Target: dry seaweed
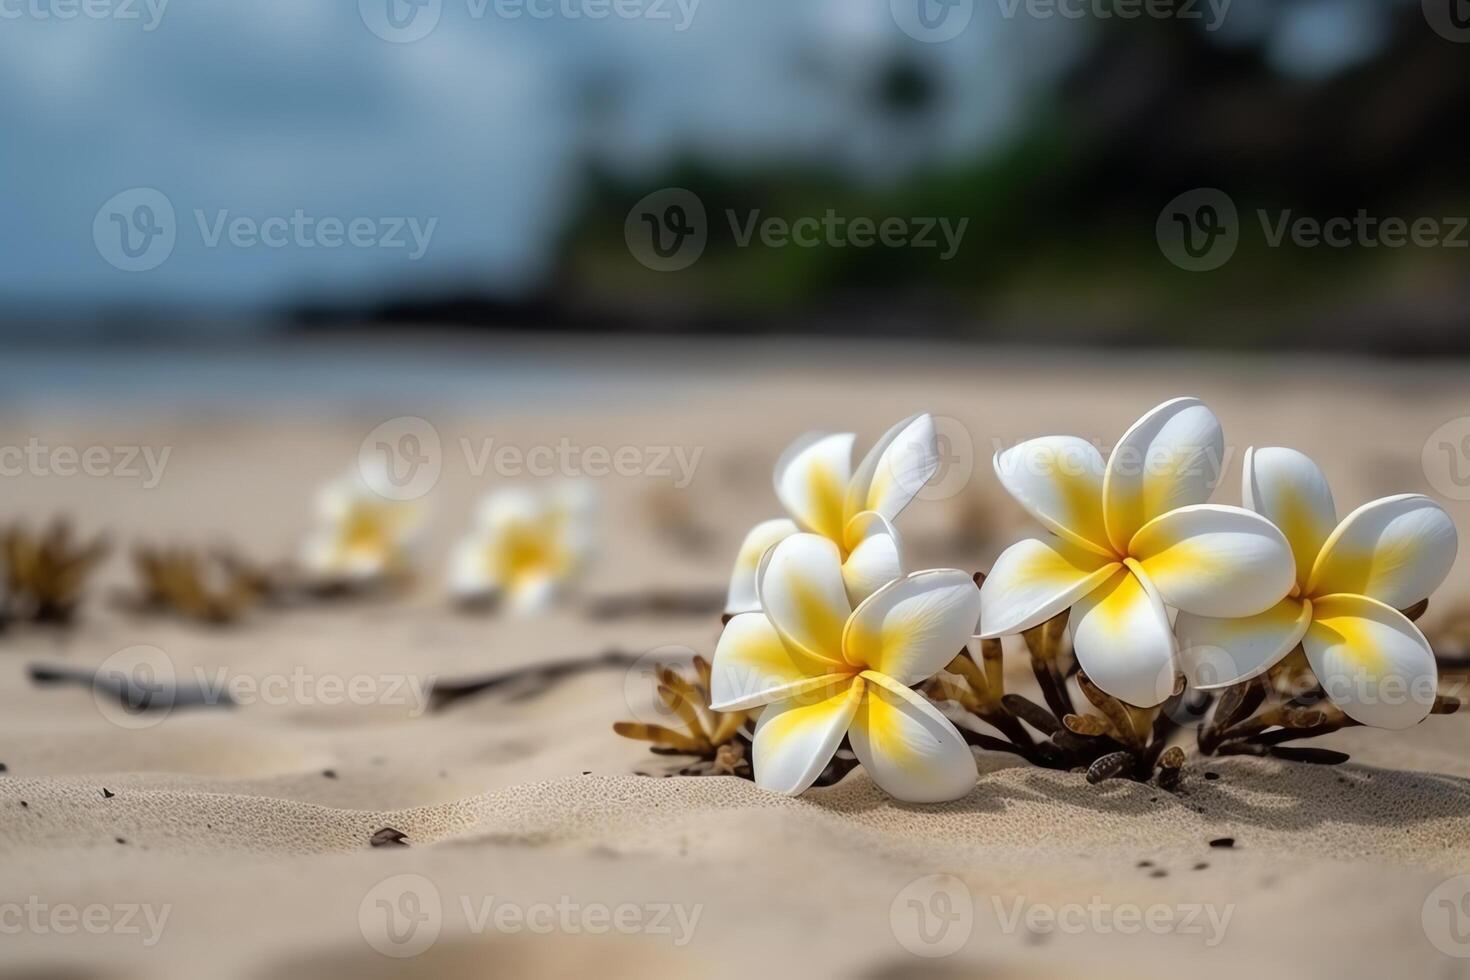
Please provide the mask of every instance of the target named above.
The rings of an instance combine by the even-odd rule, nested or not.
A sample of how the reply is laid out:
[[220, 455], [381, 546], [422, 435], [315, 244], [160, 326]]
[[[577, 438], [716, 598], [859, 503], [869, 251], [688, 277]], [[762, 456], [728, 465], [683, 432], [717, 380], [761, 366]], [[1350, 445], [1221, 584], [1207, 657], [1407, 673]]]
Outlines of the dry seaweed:
[[[1168, 710], [1182, 694], [1182, 685], [1164, 706], [1143, 709], [1128, 705], [1102, 692], [1081, 672], [1064, 641], [1068, 616], [1066, 612], [1023, 633], [1045, 706], [1004, 689], [1000, 640], [977, 640], [978, 660], [968, 651], [962, 652], [923, 689], [935, 701], [949, 701], [1001, 733], [1000, 739], [961, 725], [961, 733], [973, 746], [1012, 753], [1044, 768], [1085, 772], [1090, 783], [1120, 776], [1146, 782], [1157, 770], [1162, 788], [1177, 786], [1184, 760], [1183, 751], [1167, 745], [1175, 727]], [[1072, 678], [1096, 714], [1078, 713], [1068, 683]], [[1026, 726], [1043, 736], [1035, 738]]]
[[7, 586], [2, 618], [6, 621], [24, 621], [64, 626], [72, 623], [83, 598], [88, 578], [110, 551], [110, 546], [101, 534], [87, 542], [75, 541], [69, 520], [57, 517], [43, 533], [35, 533], [21, 524], [13, 524], [0, 533]]
[[656, 754], [693, 757], [693, 761], [679, 764], [671, 775], [733, 775], [753, 780], [750, 736], [745, 730], [751, 714], [745, 711], [717, 712], [709, 708], [711, 675], [709, 661], [696, 655], [692, 661], [695, 677], [691, 680], [670, 666], [659, 666], [656, 672], [656, 687], [659, 703], [678, 718], [683, 728], [644, 722], [616, 722], [613, 731], [623, 737], [651, 743], [650, 750]]

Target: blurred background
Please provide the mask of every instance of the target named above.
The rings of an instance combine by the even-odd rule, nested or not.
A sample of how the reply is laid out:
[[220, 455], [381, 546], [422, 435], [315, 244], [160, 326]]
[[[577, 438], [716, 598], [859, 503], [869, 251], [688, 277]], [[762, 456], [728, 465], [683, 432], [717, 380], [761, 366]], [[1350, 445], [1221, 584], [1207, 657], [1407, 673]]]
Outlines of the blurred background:
[[330, 4], [282, 0], [0, 0], [0, 174], [0, 336], [13, 343], [133, 345], [153, 339], [247, 346], [265, 338], [386, 330], [924, 335], [1001, 343], [1329, 349], [1426, 356], [1469, 347], [1464, 122], [1470, 102], [1470, 5], [1460, 0], [380, 0]]

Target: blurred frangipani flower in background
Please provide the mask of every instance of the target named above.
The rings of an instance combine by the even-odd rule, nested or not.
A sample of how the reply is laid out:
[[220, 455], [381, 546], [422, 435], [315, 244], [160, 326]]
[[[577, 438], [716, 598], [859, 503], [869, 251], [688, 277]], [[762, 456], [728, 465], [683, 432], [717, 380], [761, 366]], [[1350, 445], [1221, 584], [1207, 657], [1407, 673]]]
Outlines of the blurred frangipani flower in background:
[[394, 499], [386, 465], [380, 471], [376, 466], [360, 464], [347, 474], [320, 488], [317, 498], [318, 525], [305, 542], [301, 560], [308, 574], [325, 584], [359, 586], [405, 576], [412, 572], [412, 551], [427, 512], [423, 501]]
[[810, 433], [792, 442], [777, 462], [774, 475], [775, 493], [790, 516], [758, 523], [747, 535], [739, 551], [729, 587], [726, 612], [731, 615], [761, 609], [757, 584], [758, 564], [776, 543], [801, 531], [826, 536], [838, 549], [848, 600], [856, 605], [882, 585], [903, 574], [900, 540], [892, 522], [938, 470], [940, 463], [933, 417], [921, 413], [896, 424], [871, 449], [854, 472], [850, 466], [855, 434]]
[[479, 505], [475, 527], [457, 547], [450, 562], [449, 589], [458, 601], [470, 603], [493, 601], [504, 597], [511, 611], [522, 615], [544, 611], [575, 582], [587, 565], [593, 550], [592, 518], [596, 501], [594, 489], [584, 481], [567, 481], [540, 491], [511, 486], [489, 493]]
[[1411, 727], [1424, 719], [1433, 707], [1438, 674], [1434, 652], [1418, 627], [1401, 612], [1428, 598], [1448, 575], [1457, 554], [1457, 530], [1443, 507], [1417, 493], [1394, 495], [1361, 505], [1338, 524], [1332, 492], [1320, 468], [1307, 455], [1285, 447], [1250, 448], [1244, 460], [1243, 498], [1247, 507], [1275, 522], [1282, 529], [1294, 555], [1294, 577], [1288, 596], [1255, 616], [1231, 619], [1181, 612], [1176, 623], [1183, 666], [1192, 684], [1202, 689], [1230, 686], [1261, 675], [1300, 647], [1327, 696], [1352, 719], [1362, 724], [1391, 729]]

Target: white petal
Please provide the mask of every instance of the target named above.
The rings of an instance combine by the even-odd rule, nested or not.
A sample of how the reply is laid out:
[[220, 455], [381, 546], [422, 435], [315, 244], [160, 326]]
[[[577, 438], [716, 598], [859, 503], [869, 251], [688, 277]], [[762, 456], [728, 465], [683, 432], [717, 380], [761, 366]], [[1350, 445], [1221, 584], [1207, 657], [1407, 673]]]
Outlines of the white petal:
[[980, 611], [980, 594], [970, 574], [952, 568], [917, 572], [884, 586], [861, 604], [848, 621], [843, 638], [843, 653], [849, 663], [888, 675], [906, 687], [933, 676], [963, 650], [976, 629]]
[[864, 511], [875, 511], [891, 521], [899, 514], [937, 471], [940, 463], [934, 422], [929, 414], [920, 414], [908, 418], [894, 426], [872, 447], [855, 472], [847, 488], [845, 514], [849, 519]]
[[816, 688], [833, 684], [842, 679], [831, 673], [834, 664], [791, 649], [783, 642], [765, 615], [757, 612], [737, 615], [725, 627], [718, 642], [711, 667], [711, 708], [718, 711], [743, 710], [794, 697]]
[[477, 509], [476, 520], [478, 527], [491, 531], [514, 523], [527, 523], [537, 520], [543, 512], [543, 507], [535, 494], [522, 487], [503, 487], [483, 497]]
[[829, 697], [819, 698], [820, 692], [812, 692], [790, 700], [776, 702], [764, 708], [757, 723], [753, 745], [752, 760], [756, 784], [763, 789], [795, 795], [810, 787], [831, 760], [849, 727], [863, 694], [863, 685], [853, 678], [841, 684]]
[[980, 636], [988, 638], [1017, 633], [1043, 623], [1069, 608], [1108, 579], [1122, 564], [1069, 544], [1059, 538], [1023, 540], [1006, 549], [999, 557], [981, 586]]
[[1151, 584], [1132, 565], [1116, 570], [1103, 585], [1077, 602], [1070, 619], [1075, 654], [1086, 675], [1105, 692], [1136, 707], [1151, 707], [1162, 702], [1171, 695], [1175, 681], [1174, 638], [1165, 607]]
[[498, 585], [491, 562], [487, 561], [487, 550], [489, 546], [481, 535], [473, 535], [458, 544], [452, 554], [449, 573], [449, 590], [456, 598], [467, 599], [482, 598], [493, 594]]
[[1262, 516], [1242, 508], [1213, 505], [1194, 505], [1173, 510], [1149, 522], [1132, 539], [1129, 552], [1137, 559], [1166, 604], [1202, 616], [1227, 617], [1251, 616], [1269, 609], [1287, 595], [1294, 582], [1295, 568], [1290, 547], [1280, 529]]
[[542, 613], [551, 607], [559, 592], [559, 584], [556, 578], [546, 573], [531, 573], [517, 578], [508, 584], [506, 591], [508, 609], [519, 615], [530, 615]]
[[758, 571], [758, 590], [762, 608], [784, 641], [805, 653], [842, 664], [842, 632], [852, 611], [846, 592], [837, 545], [825, 537], [807, 533], [798, 533], [782, 540], [767, 552]]
[[1079, 437], [1053, 436], [1029, 440], [996, 455], [992, 464], [1002, 485], [1036, 520], [1049, 530], [1083, 548], [1112, 557], [1103, 517], [1104, 462], [1096, 447]]
[[1423, 495], [1405, 494], [1375, 500], [1356, 509], [1332, 533], [1313, 567], [1308, 590], [1311, 595], [1346, 593], [1370, 596], [1397, 609], [1405, 609], [1430, 595], [1443, 582], [1455, 560], [1458, 545], [1455, 525], [1441, 506]]
[[802, 437], [788, 447], [776, 464], [774, 482], [777, 496], [789, 513], [805, 530], [824, 535], [834, 541], [840, 541], [844, 527], [845, 498], [850, 476], [851, 456], [854, 434], [848, 433], [831, 435], [814, 433]]
[[1265, 612], [1251, 617], [1233, 618], [1211, 618], [1181, 612], [1174, 623], [1179, 645], [1179, 663], [1192, 688], [1211, 690], [1229, 686], [1258, 676], [1276, 664], [1300, 643], [1311, 620], [1312, 604], [1295, 598], [1286, 598]]
[[1196, 398], [1177, 398], [1157, 406], [1130, 427], [1108, 458], [1104, 483], [1104, 513], [1109, 539], [1117, 551], [1124, 554], [1133, 535], [1148, 521], [1178, 507], [1204, 503], [1219, 482], [1223, 465], [1223, 431], [1213, 412]]
[[1330, 488], [1323, 473], [1313, 460], [1296, 450], [1278, 447], [1252, 448], [1248, 449], [1244, 459], [1243, 500], [1245, 507], [1269, 519], [1281, 529], [1293, 551], [1298, 584], [1305, 588], [1314, 561], [1337, 522], [1335, 507]]
[[763, 521], [749, 531], [740, 547], [730, 581], [725, 611], [728, 615], [759, 610], [760, 604], [756, 588], [756, 574], [761, 559], [769, 548], [798, 531], [794, 522], [785, 518]]
[[978, 778], [973, 752], [953, 724], [922, 696], [880, 674], [865, 672], [866, 691], [850, 727], [849, 736], [854, 753], [877, 785], [899, 800], [915, 803], [931, 803], [957, 799], [971, 792]]
[[1428, 642], [1414, 624], [1391, 606], [1360, 595], [1336, 595], [1319, 598], [1313, 602], [1313, 620], [1302, 641], [1311, 667], [1331, 700], [1354, 720], [1366, 725], [1391, 729], [1407, 728], [1424, 719], [1432, 708], [1437, 686], [1437, 663]]
[[841, 568], [850, 603], [855, 607], [879, 588], [903, 575], [900, 540], [897, 531], [888, 519], [873, 510], [857, 514], [848, 522], [845, 532], [848, 557]]

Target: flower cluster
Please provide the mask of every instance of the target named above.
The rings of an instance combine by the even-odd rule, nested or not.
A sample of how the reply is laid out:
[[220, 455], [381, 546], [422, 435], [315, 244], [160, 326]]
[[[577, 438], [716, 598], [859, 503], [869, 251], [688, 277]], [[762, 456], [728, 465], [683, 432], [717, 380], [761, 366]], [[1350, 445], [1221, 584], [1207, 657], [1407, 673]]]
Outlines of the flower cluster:
[[[1448, 574], [1457, 550], [1456, 530], [1443, 508], [1421, 495], [1397, 495], [1362, 505], [1339, 523], [1327, 481], [1310, 458], [1287, 448], [1252, 449], [1246, 456], [1242, 507], [1209, 504], [1225, 463], [1223, 431], [1213, 411], [1195, 398], [1178, 398], [1157, 406], [1128, 429], [1106, 460], [1093, 444], [1070, 435], [1031, 439], [995, 456], [994, 469], [1003, 487], [1047, 531], [1005, 549], [979, 588], [960, 570], [907, 571], [894, 519], [938, 469], [933, 420], [922, 414], [894, 426], [853, 472], [851, 434], [807, 436], [791, 446], [776, 465], [775, 490], [790, 517], [758, 524], [742, 545], [729, 590], [730, 619], [713, 658], [712, 708], [760, 711], [753, 744], [754, 777], [761, 787], [797, 794], [812, 784], [845, 740], [877, 784], [896, 797], [914, 802], [951, 799], [969, 792], [976, 772], [968, 740], [915, 688], [955, 662], [965, 678], [982, 674], [954, 658], [969, 638], [984, 644], [1066, 618], [1083, 692], [1124, 721], [1067, 717], [1072, 732], [1120, 741], [1188, 683], [1200, 692], [1231, 688], [1289, 668], [1296, 651], [1341, 720], [1387, 728], [1411, 727], [1436, 708], [1437, 669], [1433, 650], [1405, 611], [1424, 601]], [[1163, 742], [1134, 746], [1140, 758], [1156, 758]], [[960, 691], [940, 675], [928, 690]]]

